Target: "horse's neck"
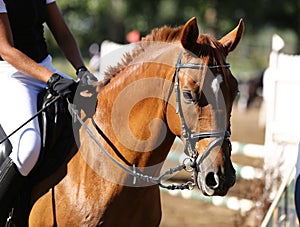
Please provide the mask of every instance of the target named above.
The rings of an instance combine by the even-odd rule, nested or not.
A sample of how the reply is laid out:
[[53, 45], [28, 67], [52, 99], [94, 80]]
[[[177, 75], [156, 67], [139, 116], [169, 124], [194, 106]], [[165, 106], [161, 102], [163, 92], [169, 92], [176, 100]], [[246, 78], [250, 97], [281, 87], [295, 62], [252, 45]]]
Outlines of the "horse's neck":
[[[135, 163], [142, 166], [155, 163], [166, 156], [171, 142], [169, 141], [170, 133], [166, 125], [164, 113], [169, 90], [175, 69], [175, 64], [178, 56], [174, 57], [174, 53], [169, 57], [165, 50], [173, 49], [179, 51], [178, 47], [168, 46], [157, 51], [151, 56], [146, 52], [138, 59], [134, 61], [111, 80], [112, 81], [99, 92], [97, 110], [94, 118], [98, 125], [114, 144], [121, 153], [127, 158], [129, 162], [139, 162]], [[157, 150], [163, 153], [154, 158], [153, 151]], [[165, 150], [161, 145], [165, 145]]]

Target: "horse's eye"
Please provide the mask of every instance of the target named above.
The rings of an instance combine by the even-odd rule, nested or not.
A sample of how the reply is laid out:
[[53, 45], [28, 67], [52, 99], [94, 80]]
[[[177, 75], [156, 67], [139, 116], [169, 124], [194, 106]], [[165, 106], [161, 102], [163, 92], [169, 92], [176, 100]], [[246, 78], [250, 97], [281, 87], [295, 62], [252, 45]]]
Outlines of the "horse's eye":
[[192, 95], [191, 91], [183, 91], [183, 95], [184, 99], [186, 102], [190, 103], [194, 101], [193, 95]]

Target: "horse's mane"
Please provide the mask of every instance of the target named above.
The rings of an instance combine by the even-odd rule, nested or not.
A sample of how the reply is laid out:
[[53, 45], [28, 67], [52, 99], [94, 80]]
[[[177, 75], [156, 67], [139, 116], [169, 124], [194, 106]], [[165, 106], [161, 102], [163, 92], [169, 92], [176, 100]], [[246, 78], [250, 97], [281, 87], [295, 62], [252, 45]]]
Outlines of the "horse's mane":
[[[151, 42], [165, 42], [170, 43], [174, 42], [179, 41], [181, 33], [183, 26], [180, 26], [172, 28], [167, 26], [162, 27], [153, 29], [150, 34], [142, 38], [141, 42], [137, 43], [137, 45], [131, 53], [125, 53], [122, 60], [117, 65], [113, 67], [109, 67], [105, 73], [104, 78], [100, 83], [100, 87], [104, 86], [110, 82], [111, 78], [115, 77], [118, 73], [128, 66], [136, 57], [146, 50], [147, 46], [151, 45]], [[198, 46], [199, 47], [192, 51], [199, 57], [203, 58], [205, 64], [211, 65], [218, 64], [223, 64], [224, 62], [223, 48], [221, 44], [212, 36], [208, 34], [200, 34], [197, 40]]]
[[131, 53], [125, 53], [122, 60], [117, 65], [113, 67], [109, 67], [105, 73], [104, 78], [101, 82], [100, 86], [103, 86], [107, 84], [111, 79], [112, 78], [129, 65], [140, 53], [145, 51], [146, 47], [152, 42], [158, 41], [161, 42], [167, 42], [169, 43], [174, 42], [179, 40], [181, 32], [183, 26], [176, 27], [172, 28], [167, 26], [162, 26], [164, 27], [153, 29], [150, 34], [142, 38], [141, 42], [137, 43], [137, 45], [133, 50]]

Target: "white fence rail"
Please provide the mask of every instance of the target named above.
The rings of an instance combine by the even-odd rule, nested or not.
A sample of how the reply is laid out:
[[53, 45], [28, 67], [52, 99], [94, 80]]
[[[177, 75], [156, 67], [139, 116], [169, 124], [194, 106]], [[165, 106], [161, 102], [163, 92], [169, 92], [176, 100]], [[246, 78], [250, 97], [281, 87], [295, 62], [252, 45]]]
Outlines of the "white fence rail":
[[[295, 176], [295, 167], [297, 158], [298, 144], [300, 140], [300, 107], [299, 103], [300, 93], [300, 72], [299, 68], [300, 62], [300, 56], [290, 55], [279, 53], [284, 45], [283, 40], [278, 36], [274, 34], [272, 42], [272, 51], [269, 58], [269, 66], [264, 75], [264, 86], [263, 95], [266, 106], [266, 125], [265, 144], [266, 154], [264, 163], [264, 167], [267, 174], [266, 179], [266, 189], [271, 191], [270, 198], [273, 202], [263, 221], [262, 226], [298, 226], [294, 204], [293, 202], [294, 188], [291, 183]], [[274, 184], [275, 179], [281, 179], [281, 186]]]

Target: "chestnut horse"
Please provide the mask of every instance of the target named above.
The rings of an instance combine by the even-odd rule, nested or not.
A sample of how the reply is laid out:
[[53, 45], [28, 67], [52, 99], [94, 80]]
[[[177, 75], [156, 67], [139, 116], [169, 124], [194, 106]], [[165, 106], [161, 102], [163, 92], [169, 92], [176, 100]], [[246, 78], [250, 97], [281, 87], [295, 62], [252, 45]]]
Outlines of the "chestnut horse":
[[[192, 18], [183, 26], [174, 28], [164, 27], [155, 29], [138, 44], [131, 54], [126, 54], [122, 62], [116, 67], [109, 69], [107, 78], [99, 84], [96, 109], [92, 117], [81, 122], [79, 150], [69, 162], [66, 175], [58, 184], [36, 201], [32, 208], [29, 219], [29, 226], [107, 226], [111, 227], [124, 226], [159, 226], [161, 218], [160, 186], [172, 189], [192, 189], [196, 184], [206, 196], [225, 195], [235, 182], [235, 172], [230, 159], [231, 152], [230, 135], [230, 116], [233, 102], [238, 90], [238, 85], [226, 62], [227, 55], [237, 47], [245, 27], [241, 19], [236, 28], [219, 40], [209, 35], [199, 33], [196, 19]], [[181, 166], [160, 175], [161, 169], [176, 136], [180, 137], [186, 146], [185, 152], [190, 156]], [[191, 183], [166, 186], [163, 182], [168, 175], [180, 169], [193, 170]], [[40, 183], [34, 192], [41, 190], [43, 183]]]

